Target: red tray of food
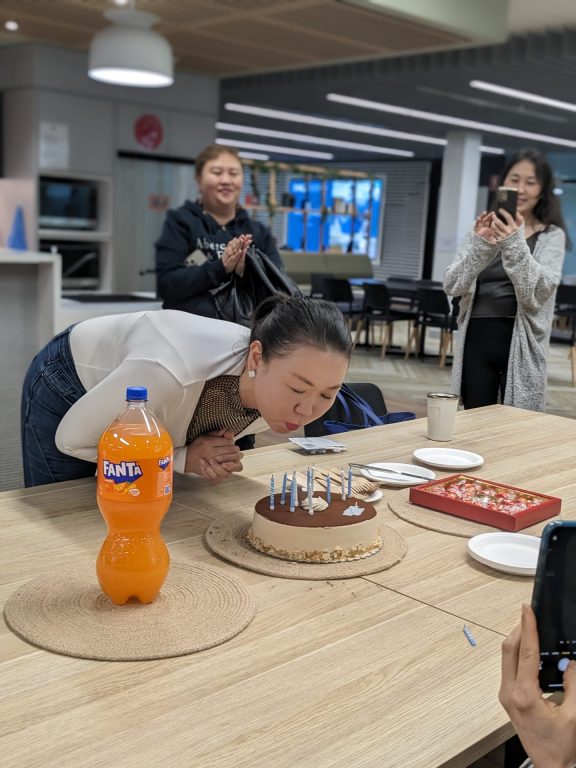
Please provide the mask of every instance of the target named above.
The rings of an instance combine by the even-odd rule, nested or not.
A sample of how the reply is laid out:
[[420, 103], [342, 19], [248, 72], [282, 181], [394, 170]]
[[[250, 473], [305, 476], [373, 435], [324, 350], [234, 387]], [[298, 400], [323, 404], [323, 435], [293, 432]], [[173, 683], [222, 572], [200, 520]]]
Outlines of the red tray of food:
[[561, 507], [561, 499], [536, 492], [502, 484], [472, 476], [459, 474], [410, 488], [409, 498], [412, 503], [508, 531], [517, 531], [559, 514]]

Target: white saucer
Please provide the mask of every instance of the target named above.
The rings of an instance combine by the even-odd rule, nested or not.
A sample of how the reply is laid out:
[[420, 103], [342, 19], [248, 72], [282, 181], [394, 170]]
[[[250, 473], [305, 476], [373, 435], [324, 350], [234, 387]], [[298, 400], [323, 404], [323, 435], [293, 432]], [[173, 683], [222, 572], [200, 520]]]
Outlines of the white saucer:
[[534, 536], [509, 532], [494, 532], [477, 535], [468, 540], [468, 549], [471, 556], [480, 562], [502, 572], [516, 575], [533, 576], [536, 571], [540, 543], [540, 539]]
[[[428, 469], [411, 464], [397, 463], [387, 462], [389, 463], [373, 462], [369, 466], [375, 469], [361, 469], [362, 475], [371, 480], [376, 481], [382, 484], [394, 486], [404, 486], [402, 487], [417, 485], [428, 482], [436, 478], [435, 473]], [[385, 469], [393, 469], [419, 475], [421, 479], [404, 476], [396, 475], [392, 472], [386, 472]]]
[[383, 496], [383, 491], [380, 489], [376, 489], [370, 496], [363, 499], [361, 500], [367, 503], [374, 503], [380, 500]]
[[449, 448], [439, 448], [438, 447], [417, 449], [413, 454], [414, 458], [421, 462], [435, 467], [451, 469], [467, 469], [480, 466], [484, 463], [483, 457], [478, 454], [462, 450]]

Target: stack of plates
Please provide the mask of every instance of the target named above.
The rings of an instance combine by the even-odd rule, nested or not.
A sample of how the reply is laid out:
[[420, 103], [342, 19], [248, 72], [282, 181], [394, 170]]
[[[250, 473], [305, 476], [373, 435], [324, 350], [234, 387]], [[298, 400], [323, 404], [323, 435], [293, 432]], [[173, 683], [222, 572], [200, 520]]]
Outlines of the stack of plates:
[[[428, 469], [411, 464], [384, 462], [374, 462], [369, 465], [370, 469], [361, 469], [362, 474], [367, 478], [386, 485], [403, 487], [416, 485], [428, 482], [436, 478], [435, 473]], [[394, 471], [410, 473], [408, 475], [396, 475]], [[412, 477], [409, 475], [418, 475], [418, 477]]]

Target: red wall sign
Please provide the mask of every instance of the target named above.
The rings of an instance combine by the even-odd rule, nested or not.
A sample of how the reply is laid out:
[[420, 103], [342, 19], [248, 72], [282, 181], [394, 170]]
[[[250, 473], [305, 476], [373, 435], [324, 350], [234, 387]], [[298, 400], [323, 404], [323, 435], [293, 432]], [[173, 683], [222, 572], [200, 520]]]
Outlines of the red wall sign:
[[154, 114], [146, 114], [139, 117], [134, 124], [134, 135], [138, 144], [149, 150], [157, 149], [163, 140], [163, 128], [159, 119]]

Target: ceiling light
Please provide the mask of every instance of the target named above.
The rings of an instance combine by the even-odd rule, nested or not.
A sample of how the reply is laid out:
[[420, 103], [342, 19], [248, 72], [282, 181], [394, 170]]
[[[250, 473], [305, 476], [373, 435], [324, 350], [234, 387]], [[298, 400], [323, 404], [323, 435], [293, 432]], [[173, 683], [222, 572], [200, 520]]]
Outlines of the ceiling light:
[[251, 159], [265, 161], [269, 160], [269, 155], [264, 154], [255, 152], [247, 151], [239, 151], [238, 154], [241, 158], [247, 159]]
[[545, 143], [574, 148], [576, 147], [576, 141], [526, 131], [518, 130], [492, 124], [469, 120], [436, 113], [412, 109], [334, 93], [330, 93], [326, 95], [327, 100], [352, 106], [360, 107], [427, 121], [503, 135], [528, 139]]
[[4, 26], [7, 31], [17, 31], [19, 28], [19, 23], [13, 20], [9, 20], [7, 21], [6, 21]]
[[343, 141], [304, 134], [295, 133], [265, 129], [248, 126], [218, 122], [215, 127], [219, 130], [240, 133], [246, 133], [251, 135], [282, 139], [301, 142], [349, 149], [359, 151], [404, 157], [414, 157], [414, 152], [404, 150], [384, 148], [379, 146]]
[[95, 35], [91, 42], [89, 58], [89, 75], [92, 79], [111, 84], [141, 87], [161, 87], [173, 84], [173, 60], [171, 47], [164, 37], [150, 29], [159, 19], [156, 15], [128, 9], [130, 10], [109, 10], [104, 14], [113, 24]]
[[479, 147], [479, 151], [483, 153], [490, 154], [504, 155], [506, 151], [502, 148], [494, 147], [483, 145]]
[[334, 129], [400, 139], [443, 146], [447, 143], [446, 139], [427, 136], [400, 131], [389, 130], [377, 126], [349, 121], [320, 117], [287, 111], [226, 102], [224, 109], [230, 111], [253, 115], [266, 118], [275, 119], [304, 124], [320, 126]]
[[576, 104], [562, 101], [534, 94], [520, 90], [510, 88], [482, 81], [474, 80], [469, 83], [470, 87], [481, 90], [486, 91], [521, 100], [541, 104], [552, 107], [572, 112], [576, 112]]
[[277, 154], [293, 155], [326, 160], [331, 160], [335, 157], [329, 153], [320, 152], [301, 149], [289, 148], [278, 146], [267, 145], [250, 142], [239, 141], [230, 139], [223, 139], [219, 138], [215, 140], [217, 144], [257, 150], [262, 150]]

